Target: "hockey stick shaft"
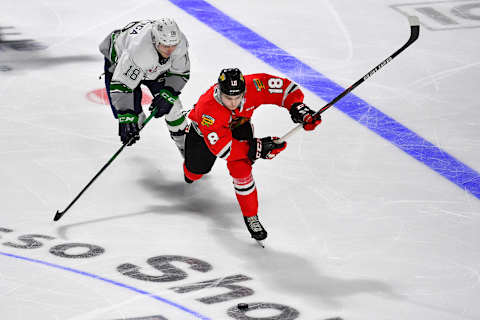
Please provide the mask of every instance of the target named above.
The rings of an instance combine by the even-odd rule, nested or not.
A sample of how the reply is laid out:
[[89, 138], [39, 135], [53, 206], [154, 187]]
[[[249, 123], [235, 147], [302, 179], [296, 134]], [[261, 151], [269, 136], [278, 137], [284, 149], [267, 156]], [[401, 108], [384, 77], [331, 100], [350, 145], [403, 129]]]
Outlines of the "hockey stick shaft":
[[[107, 162], [97, 173], [88, 183], [77, 195], [63, 211], [57, 211], [55, 215], [53, 221], [57, 221], [65, 214], [90, 186], [102, 173], [118, 156], [130, 142], [132, 137], [128, 142], [124, 143]], [[146, 118], [141, 129], [139, 131], [143, 130], [146, 125], [154, 116], [158, 112], [156, 107], [151, 113], [148, 118]]]
[[[410, 36], [407, 42], [399, 49], [371, 70], [356, 82], [345, 90], [340, 94], [315, 113], [316, 116], [324, 112], [350, 92], [376, 73], [378, 71], [394, 59], [398, 55], [418, 39], [419, 35], [419, 21], [418, 17], [414, 16], [409, 16], [408, 18], [410, 26]], [[288, 132], [276, 142], [281, 143], [286, 140], [301, 128], [302, 128], [302, 124], [299, 124]]]

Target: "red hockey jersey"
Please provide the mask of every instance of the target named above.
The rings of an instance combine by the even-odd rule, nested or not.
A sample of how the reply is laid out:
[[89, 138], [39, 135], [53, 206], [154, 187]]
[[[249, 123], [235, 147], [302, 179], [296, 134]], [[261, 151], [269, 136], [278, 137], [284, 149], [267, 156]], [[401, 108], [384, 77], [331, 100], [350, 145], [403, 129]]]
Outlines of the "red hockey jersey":
[[271, 104], [276, 105], [290, 109], [293, 103], [299, 102], [303, 102], [304, 95], [300, 88], [294, 83], [288, 79], [263, 73], [244, 75], [246, 86], [246, 90], [244, 98], [242, 102], [238, 108], [232, 111], [225, 107], [220, 102], [218, 84], [213, 85], [210, 89], [201, 96], [196, 104], [189, 114], [189, 118], [194, 122], [193, 124], [202, 136], [211, 152], [218, 157], [231, 161], [238, 159], [245, 158], [248, 152], [248, 143], [242, 142], [232, 138], [232, 123], [236, 123], [243, 118], [250, 120], [255, 109], [263, 104]]

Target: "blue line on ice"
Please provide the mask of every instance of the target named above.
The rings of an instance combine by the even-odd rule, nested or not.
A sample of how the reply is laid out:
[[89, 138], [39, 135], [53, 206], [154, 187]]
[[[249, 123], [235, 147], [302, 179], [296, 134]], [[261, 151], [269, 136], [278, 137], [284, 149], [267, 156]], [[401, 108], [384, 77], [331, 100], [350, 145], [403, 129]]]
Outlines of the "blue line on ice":
[[[284, 74], [303, 87], [308, 89], [319, 97], [326, 101], [330, 101], [346, 89], [340, 86], [290, 54], [256, 33], [203, 0], [168, 0], [172, 3], [261, 60]], [[350, 93], [334, 105], [353, 119], [387, 140], [417, 160], [423, 163], [464, 190], [468, 191], [480, 200], [480, 174], [430, 142], [426, 140], [355, 95]]]
[[171, 306], [181, 310], [199, 319], [208, 320], [211, 319], [198, 313], [183, 306], [154, 294], [114, 280], [109, 279], [90, 273], [52, 263], [47, 262], [40, 260], [3, 252], [0, 251], [0, 255], [18, 259], [39, 264], [58, 269], [71, 272], [105, 282], [120, 287], [127, 289], [132, 291], [152, 298], [167, 304]]

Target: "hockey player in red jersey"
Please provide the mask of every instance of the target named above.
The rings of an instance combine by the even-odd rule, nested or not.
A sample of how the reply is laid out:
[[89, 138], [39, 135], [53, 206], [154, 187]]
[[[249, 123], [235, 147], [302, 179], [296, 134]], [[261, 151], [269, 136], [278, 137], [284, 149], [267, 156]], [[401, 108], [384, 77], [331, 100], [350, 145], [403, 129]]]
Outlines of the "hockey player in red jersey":
[[244, 217], [246, 225], [253, 238], [258, 241], [264, 240], [268, 235], [258, 218], [258, 203], [257, 192], [252, 172], [252, 164], [258, 159], [272, 159], [279, 153], [286, 148], [286, 142], [277, 143], [278, 137], [270, 137], [258, 138], [254, 137], [251, 118], [255, 109], [263, 104], [271, 104], [286, 108], [290, 113], [292, 120], [296, 123], [302, 123], [305, 130], [312, 130], [321, 123], [321, 117], [303, 103], [304, 94], [298, 86], [288, 79], [263, 73], [253, 74], [243, 76], [238, 68], [222, 69], [217, 83], [202, 95], [189, 114], [191, 121], [185, 144], [185, 158], [184, 167], [185, 181], [190, 184], [210, 171], [217, 157], [227, 160], [227, 167], [232, 178], [237, 199]]

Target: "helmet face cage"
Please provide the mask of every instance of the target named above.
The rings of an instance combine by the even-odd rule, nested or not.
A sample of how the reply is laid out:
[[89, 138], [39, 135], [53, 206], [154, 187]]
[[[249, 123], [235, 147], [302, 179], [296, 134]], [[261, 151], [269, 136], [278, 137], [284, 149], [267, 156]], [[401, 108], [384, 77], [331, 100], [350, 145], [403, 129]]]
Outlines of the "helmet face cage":
[[180, 32], [178, 27], [176, 23], [173, 19], [169, 18], [163, 18], [157, 21], [153, 26], [152, 31], [152, 40], [155, 45], [173, 46], [177, 45], [180, 41]]
[[218, 81], [219, 86], [222, 93], [230, 96], [234, 96], [242, 94], [245, 92], [245, 81], [242, 72], [237, 68], [230, 68], [222, 70], [219, 76]]

